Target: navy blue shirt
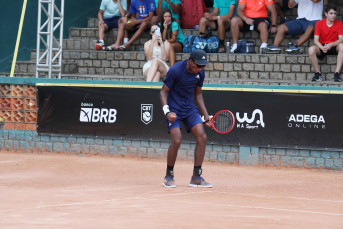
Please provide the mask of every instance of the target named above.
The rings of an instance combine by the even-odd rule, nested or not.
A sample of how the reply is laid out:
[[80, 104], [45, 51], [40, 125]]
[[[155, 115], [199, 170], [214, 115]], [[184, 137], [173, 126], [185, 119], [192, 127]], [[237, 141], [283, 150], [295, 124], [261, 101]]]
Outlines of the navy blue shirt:
[[176, 113], [179, 117], [184, 118], [188, 116], [194, 112], [198, 112], [198, 107], [193, 104], [194, 92], [196, 86], [202, 87], [204, 80], [205, 76], [204, 69], [197, 73], [191, 73], [187, 71], [186, 67], [188, 60], [178, 62], [171, 67], [168, 72], [166, 77], [163, 81], [168, 88], [170, 89], [167, 96], [168, 100], [168, 104], [171, 111]]

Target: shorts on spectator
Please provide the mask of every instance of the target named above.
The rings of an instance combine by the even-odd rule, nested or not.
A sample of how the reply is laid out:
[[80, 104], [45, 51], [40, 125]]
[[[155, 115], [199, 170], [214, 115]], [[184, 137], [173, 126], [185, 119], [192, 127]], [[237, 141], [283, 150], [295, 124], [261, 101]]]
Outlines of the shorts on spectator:
[[[257, 29], [259, 24], [263, 22], [266, 22], [268, 26], [268, 30], [269, 28], [271, 23], [269, 18], [267, 17], [265, 18], [252, 18], [250, 19], [254, 20], [254, 30], [258, 32], [260, 32]], [[243, 23], [243, 28], [241, 30], [242, 32], [249, 31], [250, 29], [250, 25], [249, 25], [244, 21], [242, 19]]]
[[292, 21], [288, 22], [285, 23], [288, 29], [288, 35], [293, 35], [300, 34], [305, 32], [308, 26], [312, 25], [315, 27], [317, 20], [313, 21], [308, 21], [307, 19], [303, 18], [299, 19], [293, 20]]
[[136, 32], [139, 28], [137, 27], [141, 25], [141, 23], [139, 24], [137, 24], [132, 27], [131, 27], [134, 32]]
[[217, 31], [218, 29], [218, 20], [213, 20], [213, 21], [215, 24], [215, 29], [210, 29], [213, 31]]
[[182, 48], [183, 51], [183, 43], [182, 43], [178, 41], [180, 44]]
[[[338, 55], [337, 48], [338, 47], [332, 47], [331, 49], [326, 52], [328, 53], [324, 53], [320, 48], [320, 55], [316, 57], [320, 60], [324, 59], [325, 56], [330, 55]], [[324, 46], [325, 44], [326, 43], [322, 44]]]
[[283, 4], [282, 8], [280, 9], [284, 10], [288, 10], [289, 9], [288, 4], [289, 0], [282, 0]]
[[104, 19], [104, 23], [107, 25], [109, 30], [114, 28], [118, 28], [118, 22], [121, 17], [119, 16], [114, 16], [116, 17], [108, 18]]

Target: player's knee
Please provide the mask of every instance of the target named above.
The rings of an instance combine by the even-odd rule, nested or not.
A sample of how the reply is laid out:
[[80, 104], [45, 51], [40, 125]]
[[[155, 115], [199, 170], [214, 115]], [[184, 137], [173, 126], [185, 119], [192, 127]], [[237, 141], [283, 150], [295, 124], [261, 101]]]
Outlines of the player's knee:
[[310, 47], [308, 52], [310, 56], [316, 55], [316, 51], [314, 50], [316, 50], [316, 46], [312, 46]]
[[181, 144], [181, 139], [179, 138], [174, 138], [173, 140], [172, 138], [172, 143], [175, 147], [179, 147]]
[[315, 27], [313, 25], [309, 25], [306, 30], [308, 32], [314, 32]]
[[207, 136], [205, 132], [201, 135], [199, 137], [198, 135], [197, 141], [200, 142], [205, 143], [207, 140]]

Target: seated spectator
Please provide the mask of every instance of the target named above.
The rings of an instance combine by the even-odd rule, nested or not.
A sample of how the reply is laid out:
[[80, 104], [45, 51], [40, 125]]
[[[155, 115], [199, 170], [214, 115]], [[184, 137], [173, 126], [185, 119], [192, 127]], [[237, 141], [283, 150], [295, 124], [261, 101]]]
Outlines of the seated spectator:
[[298, 3], [298, 18], [296, 19], [281, 25], [278, 27], [276, 36], [273, 45], [267, 47], [266, 53], [280, 53], [281, 49], [279, 47], [285, 36], [286, 35], [293, 35], [300, 34], [304, 33], [299, 39], [297, 43], [286, 50], [286, 53], [291, 54], [297, 54], [301, 53], [301, 49], [299, 47], [307, 41], [313, 33], [315, 28], [316, 22], [322, 19], [323, 4], [323, 0], [289, 0], [289, 8], [294, 8]]
[[[269, 32], [274, 33], [276, 32], [277, 14], [274, 4], [272, 0], [263, 0], [259, 1], [253, 0], [239, 0], [237, 12], [238, 17], [234, 17], [231, 21], [231, 30], [233, 42], [230, 52], [234, 52], [237, 48], [237, 43], [239, 36], [240, 30], [245, 31], [254, 30], [260, 33], [260, 38], [262, 43], [260, 47], [260, 52], [267, 47], [267, 44]], [[271, 23], [268, 14], [268, 10], [271, 12], [272, 24], [271, 28], [269, 28]]]
[[[130, 12], [131, 18], [129, 21], [128, 17], [122, 17], [119, 22], [118, 29], [117, 39], [115, 44], [108, 46], [105, 50], [111, 51], [113, 50], [126, 51], [129, 46], [140, 37], [146, 29], [150, 28], [151, 20], [154, 14], [155, 10], [155, 5], [154, 0], [131, 0]], [[122, 39], [123, 41], [125, 31], [135, 31], [135, 32], [131, 39], [125, 44], [121, 45]], [[136, 19], [136, 13], [139, 16]]]
[[148, 60], [148, 62], [144, 64], [143, 69], [143, 74], [147, 82], [159, 82], [160, 78], [164, 78], [169, 70], [169, 67], [165, 61], [168, 59], [170, 45], [168, 41], [163, 42], [160, 31], [160, 27], [156, 24], [152, 24], [150, 31], [151, 39], [144, 44], [144, 48], [145, 54]]
[[287, 10], [289, 9], [288, 4], [289, 0], [274, 0], [274, 2], [277, 12], [278, 15], [283, 18], [284, 16], [285, 18], [285, 15], [283, 11]]
[[214, 9], [213, 13], [207, 13], [209, 12], [204, 13], [204, 17], [200, 19], [199, 28], [199, 35], [205, 34], [206, 32], [206, 28], [209, 27], [213, 30], [217, 30], [218, 28], [219, 42], [219, 48], [218, 52], [223, 54], [226, 50], [225, 49], [224, 41], [225, 37], [225, 33], [230, 27], [230, 23], [232, 18], [237, 16], [237, 4], [238, 6], [237, 0], [214, 0]]
[[152, 20], [152, 23], [157, 23], [161, 22], [160, 19], [162, 10], [165, 8], [171, 9], [172, 17], [173, 18], [180, 24], [180, 16], [179, 18], [181, 0], [155, 0], [156, 14], [158, 16], [154, 16]]
[[[98, 15], [99, 22], [98, 25], [98, 31], [99, 39], [97, 43], [96, 44], [96, 50], [102, 50], [106, 47], [104, 42], [105, 36], [105, 32], [113, 28], [118, 28], [118, 22], [120, 18], [125, 16], [126, 15], [127, 7], [127, 0], [102, 0], [100, 8]], [[128, 41], [128, 35], [127, 30], [124, 36], [124, 43]]]
[[160, 22], [159, 24], [161, 27], [162, 40], [167, 41], [170, 43], [169, 60], [170, 66], [174, 65], [176, 60], [176, 56], [175, 53], [178, 52], [182, 52], [183, 50], [183, 44], [185, 39], [183, 34], [181, 28], [174, 18], [172, 18], [171, 10], [167, 8], [165, 8], [164, 10], [163, 8], [161, 15], [161, 19], [160, 19], [163, 24], [162, 27]]
[[316, 45], [310, 47], [309, 51], [309, 55], [310, 61], [315, 71], [315, 74], [311, 81], [322, 81], [322, 77], [319, 68], [318, 63], [318, 59], [323, 59], [327, 55], [337, 55], [337, 64], [335, 72], [333, 81], [340, 82], [342, 81], [340, 74], [343, 62], [343, 22], [336, 20], [337, 12], [337, 7], [333, 5], [327, 5], [325, 8], [325, 13], [326, 19], [321, 20], [317, 22], [314, 35], [314, 44]]

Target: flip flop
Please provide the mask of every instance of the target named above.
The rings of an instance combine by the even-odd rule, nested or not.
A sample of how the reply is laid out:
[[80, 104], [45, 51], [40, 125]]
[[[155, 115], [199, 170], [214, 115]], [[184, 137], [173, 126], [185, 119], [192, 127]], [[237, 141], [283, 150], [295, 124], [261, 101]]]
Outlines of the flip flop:
[[105, 47], [103, 50], [106, 51], [115, 51], [119, 49], [114, 49], [110, 46]]
[[126, 47], [125, 46], [121, 46], [116, 50], [121, 51], [127, 51]]

